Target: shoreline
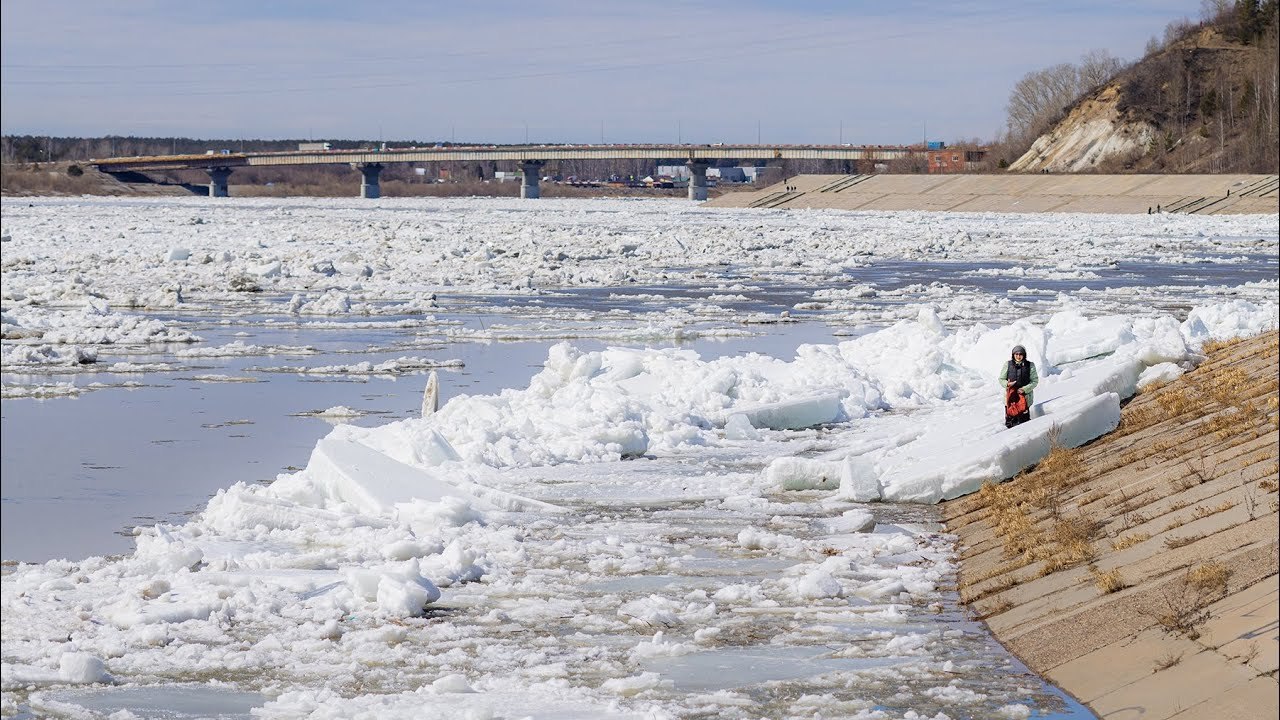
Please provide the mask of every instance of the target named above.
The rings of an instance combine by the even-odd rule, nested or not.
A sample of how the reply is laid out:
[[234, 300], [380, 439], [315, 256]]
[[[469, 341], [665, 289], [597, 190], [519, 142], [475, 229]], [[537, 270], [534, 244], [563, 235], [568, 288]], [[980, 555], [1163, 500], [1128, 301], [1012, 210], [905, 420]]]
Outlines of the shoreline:
[[1215, 349], [1200, 367], [1166, 386], [1141, 392], [1123, 410], [1120, 428], [1085, 447], [1057, 450], [1036, 467], [1001, 485], [943, 504], [941, 515], [949, 533], [956, 535], [960, 598], [1008, 650], [1038, 674], [1104, 717], [1180, 718], [1276, 717], [1278, 613], [1277, 566], [1277, 333], [1273, 331]]

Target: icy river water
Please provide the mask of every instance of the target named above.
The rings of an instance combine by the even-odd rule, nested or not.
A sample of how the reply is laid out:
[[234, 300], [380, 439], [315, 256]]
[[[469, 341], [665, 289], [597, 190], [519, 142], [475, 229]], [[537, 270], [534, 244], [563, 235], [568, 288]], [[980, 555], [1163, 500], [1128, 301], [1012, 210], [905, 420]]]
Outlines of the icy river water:
[[[800, 718], [1089, 718], [1088, 710], [1031, 673], [957, 602], [954, 550], [932, 502], [977, 487], [958, 457], [969, 453], [994, 466], [1025, 451], [1001, 445], [994, 374], [1011, 343], [1027, 344], [1043, 375], [1046, 414], [1084, 433], [1102, 425], [1094, 408], [1144, 377], [1174, 378], [1195, 360], [1195, 343], [1276, 325], [1277, 241], [1274, 219], [701, 212], [678, 203], [488, 202], [239, 201], [217, 208], [181, 201], [49, 200], [5, 208], [3, 462], [4, 662], [2, 717], [153, 718]], [[422, 419], [423, 387], [437, 373], [440, 411]]]
[[[261, 357], [205, 359], [184, 369], [158, 373], [87, 373], [76, 380], [109, 386], [70, 400], [13, 399], [3, 401], [4, 558], [29, 562], [127, 553], [133, 546], [133, 527], [185, 522], [216, 491], [238, 481], [267, 482], [305, 465], [312, 448], [338, 421], [372, 427], [419, 414], [425, 373], [330, 375], [246, 371], [263, 364]], [[962, 703], [984, 711], [1023, 704], [1043, 718], [1089, 718], [1087, 710], [1030, 674], [957, 605], [955, 593], [943, 591], [927, 605], [899, 607], [877, 622], [885, 607], [869, 600], [828, 606], [744, 608], [733, 642], [705, 652], [669, 655], [659, 650], [638, 665], [672, 682], [662, 692], [681, 698], [736, 691], [735, 703], [755, 717], [783, 717], [804, 709], [795, 702], [809, 693], [842, 693], [852, 672], [863, 678], [856, 694], [884, 693], [897, 699], [874, 703], [870, 709], [913, 708], [926, 718]], [[817, 493], [788, 493], [766, 508], [707, 509], [716, 491], [671, 498], [665, 489], [672, 477], [689, 476], [699, 488], [716, 472], [759, 471], [753, 460], [726, 455], [648, 462], [581, 483], [560, 479], [527, 493], [573, 508], [568, 518], [535, 530], [525, 544], [555, 543], [565, 536], [637, 548], [657, 536], [686, 548], [682, 560], [643, 570], [603, 576], [575, 588], [562, 587], [575, 575], [592, 577], [590, 554], [547, 570], [531, 566], [520, 573], [522, 585], [568, 591], [576, 614], [602, 614], [644, 598], [702, 596], [728, 587], [780, 581], [794, 561], [732, 546], [743, 526], [761, 525], [803, 538], [820, 510]], [[463, 367], [440, 370], [441, 404], [458, 394], [487, 394], [525, 386], [544, 363], [553, 340], [423, 344], [416, 329], [265, 327], [261, 316], [244, 323], [171, 315], [215, 345], [232, 342], [315, 348], [306, 365], [329, 366], [368, 361], [376, 364], [408, 354], [462, 361]], [[54, 693], [46, 709], [63, 702], [104, 715], [125, 710], [140, 718], [248, 717], [267, 697], [228, 688], [170, 685]], [[756, 352], [790, 361], [801, 343], [832, 343], [838, 329], [811, 317], [804, 322], [762, 325], [754, 337], [701, 339], [673, 344], [708, 359]], [[912, 645], [930, 645], [948, 680], [973, 679], [972, 689], [921, 696], [940, 677], [905, 678], [896, 671], [911, 660], [883, 649], [885, 640], [906, 637]], [[625, 635], [585, 633], [575, 616], [539, 623], [537, 644], [564, 637], [571, 648], [626, 651], [634, 641]], [[935, 539], [941, 529], [932, 506], [885, 504], [875, 512], [882, 533], [898, 532], [897, 522]], [[483, 619], [489, 601], [463, 586], [445, 595], [438, 612], [458, 622]], [[501, 299], [481, 312], [442, 317], [466, 327], [519, 326], [529, 321], [502, 315]], [[492, 643], [521, 643], [527, 629], [512, 627], [493, 633]], [[364, 416], [332, 418], [306, 414], [339, 405]], [[902, 548], [875, 563], [910, 562], [916, 549]], [[774, 314], [784, 291], [750, 308]], [[173, 360], [160, 353], [128, 357], [134, 364]], [[573, 342], [586, 351], [617, 344], [587, 339]], [[661, 619], [641, 621], [658, 632], [667, 627]], [[574, 717], [566, 704], [547, 716]], [[695, 715], [720, 713], [712, 700]], [[922, 543], [932, 552], [944, 552], [942, 544]]]

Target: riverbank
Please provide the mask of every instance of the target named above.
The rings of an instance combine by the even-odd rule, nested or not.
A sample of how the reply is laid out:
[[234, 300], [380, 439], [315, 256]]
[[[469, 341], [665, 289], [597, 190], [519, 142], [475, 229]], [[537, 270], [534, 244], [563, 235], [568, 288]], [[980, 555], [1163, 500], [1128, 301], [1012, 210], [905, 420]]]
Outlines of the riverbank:
[[1055, 451], [1039, 465], [1009, 482], [943, 506], [947, 529], [959, 537], [961, 599], [1030, 668], [1083, 701], [1103, 718], [1277, 718], [1278, 523], [1277, 332], [1273, 332], [1210, 350], [1208, 361], [1171, 384], [1142, 392], [1124, 408], [1120, 428], [1086, 447]]
[[863, 210], [880, 212], [910, 210], [980, 213], [1095, 213], [1128, 214], [1174, 213], [1210, 215], [1275, 214], [1280, 208], [1280, 178], [1274, 175], [1195, 175], [1011, 174], [901, 174], [799, 175], [754, 192], [732, 194], [710, 201], [708, 206], [798, 210], [803, 209]]

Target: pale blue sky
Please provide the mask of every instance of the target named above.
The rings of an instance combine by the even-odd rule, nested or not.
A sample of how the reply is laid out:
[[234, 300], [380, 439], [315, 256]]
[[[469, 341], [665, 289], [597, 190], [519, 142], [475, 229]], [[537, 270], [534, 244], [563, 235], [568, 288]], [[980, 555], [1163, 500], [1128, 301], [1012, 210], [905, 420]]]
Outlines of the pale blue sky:
[[211, 138], [455, 139], [501, 143], [530, 142], [750, 142], [783, 143], [903, 143], [929, 139], [991, 138], [1002, 127], [1008, 91], [1023, 74], [1100, 49], [1131, 60], [1174, 19], [1198, 16], [1200, 0], [965, 2], [749, 1], [547, 2], [248, 2], [177, 3], [170, 1], [6, 0], [0, 7], [0, 124], [5, 134], [189, 136]]

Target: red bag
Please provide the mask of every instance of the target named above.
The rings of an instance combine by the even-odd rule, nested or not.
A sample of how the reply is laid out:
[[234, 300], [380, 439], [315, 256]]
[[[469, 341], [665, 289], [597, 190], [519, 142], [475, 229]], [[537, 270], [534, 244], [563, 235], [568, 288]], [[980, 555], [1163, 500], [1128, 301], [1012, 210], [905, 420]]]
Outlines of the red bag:
[[1028, 411], [1026, 396], [1016, 388], [1008, 388], [1006, 395], [1006, 417], [1015, 417]]

